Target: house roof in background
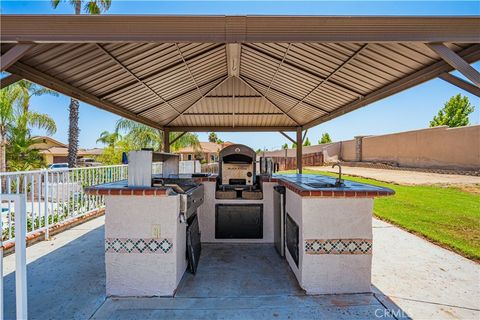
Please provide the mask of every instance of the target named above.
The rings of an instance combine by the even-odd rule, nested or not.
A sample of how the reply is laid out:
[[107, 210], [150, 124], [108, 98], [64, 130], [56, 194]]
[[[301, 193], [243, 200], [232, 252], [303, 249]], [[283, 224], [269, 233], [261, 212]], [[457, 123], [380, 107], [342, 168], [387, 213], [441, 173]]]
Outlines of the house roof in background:
[[480, 60], [480, 25], [478, 17], [391, 17], [253, 16], [156, 16], [104, 15], [100, 16], [40, 15], [1, 15], [1, 55], [16, 46], [23, 56], [7, 68], [9, 72], [119, 115], [160, 129], [167, 128], [172, 131], [293, 131], [300, 127], [306, 129], [416, 85], [450, 72], [455, 69], [430, 47], [432, 42], [439, 42], [469, 63]]
[[220, 144], [212, 142], [200, 142], [200, 145], [197, 149], [191, 146], [183, 148], [177, 151], [176, 153], [194, 153], [198, 151], [201, 151], [205, 153], [218, 153], [219, 151], [227, 146], [234, 144], [235, 143], [227, 141]]
[[40, 142], [38, 142], [33, 145], [37, 145], [43, 143], [43, 140], [46, 140], [58, 146], [63, 147], [68, 147], [67, 145], [51, 137], [47, 136], [33, 136], [35, 137], [31, 138]]
[[[48, 149], [40, 150], [40, 154], [51, 154], [57, 156], [67, 156], [68, 154], [68, 147], [52, 147]], [[103, 149], [97, 148], [93, 149], [80, 149], [77, 154], [77, 155], [84, 156], [89, 156], [100, 155], [103, 153]]]

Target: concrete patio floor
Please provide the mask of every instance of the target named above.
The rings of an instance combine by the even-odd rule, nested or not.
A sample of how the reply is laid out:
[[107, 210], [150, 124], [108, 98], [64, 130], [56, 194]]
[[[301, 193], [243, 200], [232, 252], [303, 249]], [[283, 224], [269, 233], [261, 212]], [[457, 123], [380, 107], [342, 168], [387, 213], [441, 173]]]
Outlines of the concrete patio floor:
[[[384, 222], [374, 219], [373, 294], [305, 296], [285, 264], [269, 245], [251, 246], [238, 245], [235, 251], [205, 244], [200, 263], [201, 267], [195, 277], [186, 274], [175, 298], [105, 298], [105, 280], [103, 234], [103, 216], [74, 228], [58, 235], [51, 241], [42, 242], [27, 249], [28, 261], [28, 278], [29, 318], [34, 319], [206, 319], [317, 319], [372, 319], [376, 318], [453, 319], [480, 319], [480, 313], [480, 265]], [[14, 254], [4, 258], [4, 277], [5, 319], [15, 318], [14, 295]], [[255, 278], [262, 281], [247, 281]]]

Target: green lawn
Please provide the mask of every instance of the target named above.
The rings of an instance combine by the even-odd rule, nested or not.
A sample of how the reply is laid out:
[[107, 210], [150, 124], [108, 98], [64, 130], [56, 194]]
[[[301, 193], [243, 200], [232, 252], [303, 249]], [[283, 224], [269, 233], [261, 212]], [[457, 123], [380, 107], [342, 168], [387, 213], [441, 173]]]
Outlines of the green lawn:
[[[393, 196], [376, 198], [374, 204], [374, 214], [379, 218], [397, 225], [409, 231], [425, 237], [436, 243], [449, 248], [469, 258], [480, 261], [480, 186], [471, 187], [468, 191], [455, 187], [435, 186], [408, 186], [392, 184], [364, 178], [345, 176], [345, 179], [391, 188], [397, 193]], [[331, 173], [305, 170], [304, 174], [313, 174], [336, 175]]]

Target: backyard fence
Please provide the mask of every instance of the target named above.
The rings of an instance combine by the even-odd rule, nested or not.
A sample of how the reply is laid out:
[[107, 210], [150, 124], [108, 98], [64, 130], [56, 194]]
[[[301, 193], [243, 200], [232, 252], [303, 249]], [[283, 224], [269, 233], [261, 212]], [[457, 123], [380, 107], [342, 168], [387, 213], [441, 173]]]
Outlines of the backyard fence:
[[[67, 222], [71, 220], [93, 212], [104, 207], [104, 196], [88, 195], [83, 192], [85, 187], [94, 185], [114, 182], [127, 179], [128, 171], [128, 165], [105, 166], [63, 169], [12, 172], [0, 172], [0, 194], [14, 195], [23, 193], [25, 197], [27, 236], [41, 231], [45, 231], [45, 237], [49, 238], [49, 229], [54, 225]], [[15, 235], [15, 209], [10, 201], [0, 201], [2, 231], [1, 236], [4, 245], [14, 241]], [[200, 164], [193, 161], [180, 161], [180, 174], [200, 172]], [[152, 173], [157, 174], [162, 172], [162, 163], [153, 163], [152, 168]]]

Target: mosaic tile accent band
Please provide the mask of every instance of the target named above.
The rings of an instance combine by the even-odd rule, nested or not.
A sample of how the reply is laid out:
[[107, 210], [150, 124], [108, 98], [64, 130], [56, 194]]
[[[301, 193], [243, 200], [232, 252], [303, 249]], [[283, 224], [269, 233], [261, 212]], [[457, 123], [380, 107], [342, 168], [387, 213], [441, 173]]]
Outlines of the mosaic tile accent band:
[[163, 238], [165, 239], [145, 238], [105, 238], [105, 253], [136, 253], [159, 254], [166, 254], [170, 252], [173, 246], [173, 243], [171, 239]]
[[305, 242], [305, 253], [308, 254], [372, 254], [372, 239], [306, 239]]

